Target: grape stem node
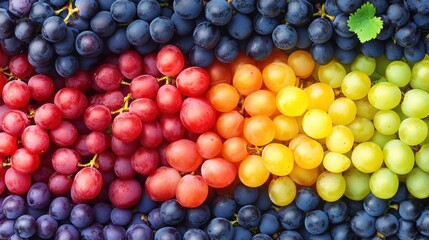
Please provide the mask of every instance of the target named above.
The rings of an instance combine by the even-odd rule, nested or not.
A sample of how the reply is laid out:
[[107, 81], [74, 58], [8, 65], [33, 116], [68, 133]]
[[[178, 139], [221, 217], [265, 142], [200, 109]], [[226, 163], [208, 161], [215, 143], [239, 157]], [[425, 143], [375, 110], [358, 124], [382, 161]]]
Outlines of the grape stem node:
[[95, 154], [93, 157], [88, 163], [82, 164], [79, 163], [78, 166], [81, 167], [93, 167], [98, 168], [99, 165], [96, 162], [98, 155], [99, 154]]
[[128, 94], [126, 94], [128, 95], [124, 97], [124, 106], [117, 110], [111, 112], [112, 115], [113, 113], [113, 115], [118, 113], [122, 113], [129, 110], [129, 107], [130, 101], [132, 98], [132, 94], [130, 93]]
[[157, 81], [160, 82], [165, 81], [165, 84], [170, 85], [174, 84], [175, 79], [172, 77], [168, 76], [164, 76], [160, 78], [157, 78]]

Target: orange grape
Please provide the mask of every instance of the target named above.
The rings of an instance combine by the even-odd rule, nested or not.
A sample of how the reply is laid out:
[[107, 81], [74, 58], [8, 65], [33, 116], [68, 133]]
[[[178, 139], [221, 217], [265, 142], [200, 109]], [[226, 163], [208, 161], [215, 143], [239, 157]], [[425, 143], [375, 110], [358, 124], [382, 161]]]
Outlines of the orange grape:
[[234, 74], [239, 66], [243, 64], [247, 64], [256, 65], [256, 61], [255, 61], [244, 53], [240, 51], [234, 61], [229, 64], [232, 74]]
[[301, 89], [295, 86], [286, 86], [280, 90], [277, 94], [276, 99], [277, 107], [282, 114], [288, 116], [299, 116], [303, 114], [307, 110], [309, 103], [309, 99], [307, 94]]
[[316, 168], [317, 167], [322, 163], [324, 155], [324, 151], [322, 145], [318, 142], [312, 139], [308, 139], [310, 140], [305, 140], [300, 143], [296, 147], [293, 151], [294, 155], [295, 163], [297, 163], [300, 167], [308, 169]]
[[265, 145], [269, 143], [274, 139], [275, 133], [275, 126], [273, 122], [269, 117], [262, 115], [255, 115], [245, 120], [243, 131], [244, 136], [247, 141], [252, 144], [256, 146], [261, 146]]
[[262, 185], [266, 182], [270, 175], [270, 173], [266, 167], [265, 167], [261, 156], [257, 155], [249, 155], [241, 162], [239, 167], [238, 174], [239, 178], [244, 185], [251, 187], [258, 187]]
[[293, 138], [291, 140], [289, 143], [289, 147], [291, 150], [295, 150], [298, 145], [306, 141], [312, 140], [311, 139], [308, 135], [301, 133], [299, 134]]
[[282, 141], [286, 141], [291, 139], [298, 135], [299, 131], [299, 126], [295, 117], [290, 117], [282, 115], [277, 115], [279, 116], [274, 117], [273, 122], [275, 126], [275, 139]]
[[307, 94], [309, 98], [309, 104], [308, 109], [320, 109], [327, 112], [329, 109], [330, 105], [334, 102], [335, 96], [333, 89], [327, 84], [325, 83], [316, 83], [312, 84], [304, 90]]
[[315, 62], [309, 52], [302, 50], [297, 50], [290, 54], [288, 58], [288, 65], [294, 70], [295, 74], [299, 77], [306, 78], [310, 76], [314, 70]]
[[235, 110], [226, 113], [222, 113], [218, 118], [216, 124], [216, 129], [218, 134], [222, 137], [226, 139], [239, 136], [242, 135], [244, 123], [244, 119], [243, 115], [242, 115]]
[[262, 85], [262, 75], [260, 71], [255, 65], [249, 64], [241, 64], [243, 65], [239, 65], [233, 76], [233, 85], [241, 95], [245, 95], [246, 96], [260, 89]]
[[293, 181], [298, 184], [304, 186], [311, 186], [315, 183], [316, 183], [318, 177], [320, 173], [320, 171], [318, 167], [310, 169], [301, 168], [299, 165], [296, 164], [295, 163], [291, 172], [288, 176], [290, 176]]
[[270, 116], [274, 114], [277, 108], [276, 107], [276, 97], [271, 91], [267, 90], [257, 90], [246, 97], [244, 101], [244, 108], [247, 113], [251, 116], [257, 115], [261, 115]]
[[222, 149], [222, 144], [223, 146], [222, 140], [218, 134], [213, 132], [205, 132], [198, 137], [196, 141], [197, 146], [197, 150], [200, 154], [202, 157], [207, 159], [216, 157], [221, 151]]
[[281, 62], [286, 64], [288, 60], [288, 55], [283, 52], [279, 49], [278, 48], [274, 48], [271, 54], [265, 59], [261, 61], [258, 61], [257, 64], [258, 68], [262, 71], [265, 67], [274, 62]]
[[228, 112], [232, 110], [237, 107], [237, 105], [240, 99], [240, 96], [236, 89], [231, 85], [226, 83], [220, 83], [216, 85], [212, 87], [211, 87], [207, 95], [207, 98], [216, 110], [220, 112]]
[[296, 76], [292, 68], [286, 64], [281, 62], [275, 62], [270, 64], [263, 69], [262, 74], [263, 81], [265, 85], [269, 89], [274, 92], [279, 92], [280, 90], [286, 86], [294, 86], [296, 82]]
[[248, 149], [247, 151], [248, 144], [246, 140], [240, 137], [234, 137], [228, 139], [224, 141], [222, 148], [221, 155], [227, 160], [233, 162], [237, 162], [241, 161], [246, 157], [248, 156]]
[[215, 58], [212, 64], [206, 69], [209, 75], [211, 80], [210, 82], [210, 86], [213, 86], [220, 83], [226, 83], [230, 84], [232, 81], [232, 73], [230, 68], [228, 64], [221, 62]]

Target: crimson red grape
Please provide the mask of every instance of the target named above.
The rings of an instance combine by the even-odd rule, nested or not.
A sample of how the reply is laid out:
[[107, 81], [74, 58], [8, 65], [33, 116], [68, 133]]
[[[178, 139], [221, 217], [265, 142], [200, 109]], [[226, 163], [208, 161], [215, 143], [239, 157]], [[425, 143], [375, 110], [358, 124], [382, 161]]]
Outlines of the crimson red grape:
[[70, 190], [73, 183], [73, 178], [67, 175], [56, 172], [54, 172], [50, 177], [48, 181], [48, 187], [52, 194], [60, 196], [65, 194]]
[[105, 91], [114, 90], [118, 89], [119, 88], [124, 77], [119, 69], [120, 68], [116, 65], [108, 63], [106, 63], [97, 67], [97, 68], [94, 74], [94, 83], [100, 88]]
[[61, 147], [63, 147], [72, 146], [77, 139], [78, 137], [78, 132], [76, 127], [70, 122], [62, 119], [58, 126], [50, 130], [50, 138], [52, 142]]
[[114, 153], [109, 149], [105, 151], [104, 151], [97, 155], [96, 162], [98, 165], [98, 169], [100, 172], [104, 172], [108, 171], [113, 170], [115, 162], [116, 157]]
[[199, 98], [189, 97], [184, 100], [180, 112], [180, 118], [185, 128], [190, 131], [196, 133], [202, 133], [207, 131], [211, 129], [214, 125], [216, 121], [216, 111], [212, 105], [207, 100], [203, 98]]
[[91, 89], [91, 77], [89, 73], [81, 70], [78, 70], [73, 76], [66, 78], [65, 79], [65, 86], [68, 87], [74, 87], [78, 89], [80, 91], [85, 92]]
[[86, 109], [83, 117], [85, 124], [90, 130], [95, 131], [103, 131], [109, 127], [111, 123], [112, 119], [111, 114], [109, 108], [103, 105], [97, 104], [98, 105], [94, 105], [90, 106]]
[[179, 182], [176, 189], [176, 198], [179, 203], [183, 206], [188, 208], [192, 208], [200, 206], [206, 199], [208, 195], [208, 185], [200, 175], [194, 175], [188, 174], [183, 176]]
[[76, 194], [81, 198], [84, 199], [91, 199], [97, 196], [101, 190], [102, 186], [102, 177], [101, 173], [95, 168], [93, 167], [85, 167], [80, 170], [77, 173], [74, 178], [72, 189], [74, 189]]
[[123, 180], [121, 179], [115, 179], [109, 186], [109, 198], [111, 202], [115, 207], [122, 208], [128, 208], [137, 204], [142, 195], [142, 189], [139, 183], [134, 179]]
[[129, 112], [136, 114], [139, 117], [142, 122], [148, 122], [153, 121], [157, 118], [159, 114], [159, 110], [157, 105], [155, 101], [151, 99], [147, 98], [140, 98], [131, 102], [131, 103], [129, 107]]
[[37, 125], [43, 128], [47, 129], [51, 129], [57, 127], [60, 123], [62, 118], [62, 114], [61, 109], [56, 106], [55, 104], [51, 103], [46, 103], [37, 108], [34, 114], [34, 120]]
[[86, 142], [86, 144], [87, 150], [93, 154], [99, 154], [103, 152], [109, 148], [111, 143], [111, 136], [106, 133], [102, 132], [94, 131], [87, 135]]
[[2, 99], [7, 106], [14, 109], [19, 109], [24, 107], [29, 103], [30, 97], [30, 90], [28, 86], [25, 82], [18, 80], [12, 80], [8, 82], [7, 82], [3, 88], [2, 95]]
[[113, 136], [112, 139], [111, 144], [111, 148], [114, 153], [118, 156], [128, 157], [132, 157], [131, 156], [139, 146], [139, 141], [137, 140], [135, 140], [131, 142], [124, 142], [118, 139]]
[[78, 165], [81, 161], [81, 158], [77, 151], [67, 148], [59, 148], [53, 153], [52, 158], [52, 165], [55, 170], [59, 173], [64, 174], [72, 174], [78, 171]]
[[128, 112], [125, 112], [120, 114], [115, 117], [112, 123], [112, 135], [116, 138], [124, 142], [130, 142], [136, 140], [139, 136], [142, 130], [142, 123], [140, 119], [136, 114]]
[[89, 152], [86, 146], [86, 141], [87, 135], [83, 134], [85, 135], [79, 135], [77, 139], [73, 145], [73, 149], [78, 152], [78, 154], [82, 156], [83, 157], [85, 157], [93, 155], [93, 154]]
[[157, 121], [150, 121], [152, 122], [147, 122], [143, 123], [143, 126], [142, 131], [139, 137], [139, 140], [140, 144], [146, 147], [151, 148], [155, 148], [159, 146], [162, 143], [163, 139], [163, 134], [160, 123]]
[[[162, 166], [150, 175], [149, 175], [145, 182], [145, 187], [147, 194], [152, 200], [157, 201], [165, 201], [174, 197], [176, 192], [177, 185], [181, 178], [180, 173], [175, 169], [170, 167]], [[165, 183], [168, 182], [168, 184]]]
[[132, 154], [131, 160], [131, 164], [134, 170], [140, 174], [144, 175], [148, 175], [154, 172], [157, 168], [160, 161], [159, 155], [157, 150], [143, 147], [139, 147], [133, 155]]
[[200, 95], [204, 93], [208, 88], [210, 84], [210, 77], [206, 70], [202, 69], [204, 68], [194, 66], [187, 68], [180, 72], [176, 79], [176, 85], [180, 92], [184, 95], [190, 97], [195, 97]]
[[54, 100], [54, 104], [61, 109], [63, 118], [68, 119], [76, 119], [82, 116], [88, 104], [88, 100], [86, 96], [80, 91], [76, 88], [72, 87], [66, 87], [59, 90], [55, 95]]
[[47, 151], [49, 147], [50, 143], [49, 135], [47, 131], [43, 128], [37, 125], [31, 125], [27, 127], [26, 127], [23, 132], [21, 136], [21, 142], [25, 149], [29, 151], [34, 154], [41, 154]]
[[118, 61], [118, 65], [121, 72], [125, 77], [129, 79], [133, 79], [138, 76], [142, 74], [143, 74], [143, 60], [139, 53], [133, 50], [127, 50], [119, 55]]
[[153, 99], [155, 98], [159, 88], [158, 82], [157, 82], [156, 78], [151, 75], [140, 75], [133, 79], [132, 80], [130, 84], [130, 91], [134, 99], [143, 98], [148, 98]]
[[12, 57], [9, 62], [9, 69], [11, 73], [14, 77], [22, 79], [26, 79], [32, 75], [34, 71], [33, 66], [29, 63], [28, 59], [27, 54], [19, 54]]
[[155, 77], [161, 77], [162, 75], [160, 71], [158, 69], [156, 64], [157, 58], [157, 54], [155, 53], [149, 53], [143, 57], [143, 69], [145, 74], [147, 74], [151, 75]]
[[9, 156], [13, 154], [18, 148], [17, 142], [17, 138], [5, 132], [0, 132], [0, 155], [5, 156]]
[[126, 179], [130, 179], [135, 176], [136, 171], [132, 167], [130, 158], [124, 157], [117, 157], [114, 163], [114, 171], [116, 175], [118, 178], [126, 180]]
[[120, 90], [111, 90], [102, 95], [102, 96], [99, 103], [108, 107], [110, 111], [115, 111], [123, 107], [124, 103], [124, 99], [126, 95]]
[[163, 114], [160, 118], [160, 124], [163, 136], [166, 141], [171, 142], [178, 140], [182, 138], [185, 132], [185, 129], [181, 121], [178, 114], [172, 115]]
[[40, 164], [40, 159], [39, 155], [30, 152], [26, 149], [24, 148], [20, 148], [15, 151], [15, 152], [11, 157], [10, 159], [11, 167], [17, 171], [21, 173], [30, 174], [34, 172], [39, 168]]
[[180, 111], [180, 110], [182, 103], [182, 97], [180, 91], [175, 87], [171, 85], [162, 85], [164, 86], [160, 87], [157, 93], [156, 98], [156, 102], [158, 106], [161, 113], [168, 114], [174, 114]]
[[214, 159], [209, 159], [204, 162], [201, 167], [201, 174], [207, 184], [212, 187], [219, 188], [223, 188], [231, 184], [235, 179], [237, 171], [233, 163], [222, 158], [212, 158]]
[[203, 160], [202, 156], [197, 151], [196, 143], [190, 140], [185, 139], [181, 139], [176, 141], [169, 144], [166, 150], [166, 158], [168, 162], [172, 167], [181, 172], [192, 172], [196, 170], [201, 164]]
[[29, 189], [31, 185], [31, 178], [30, 174], [26, 173], [22, 173], [12, 168], [8, 168], [10, 169], [7, 169], [5, 174], [4, 177], [5, 184], [7, 188], [11, 193], [19, 195], [26, 193]]
[[28, 81], [28, 85], [30, 92], [30, 98], [39, 102], [43, 102], [47, 100], [51, 97], [53, 96], [54, 90], [54, 83], [52, 79], [48, 76], [46, 75], [39, 74], [37, 75], [33, 75]]
[[158, 53], [156, 63], [157, 69], [163, 74], [167, 76], [175, 76], [180, 73], [184, 66], [184, 57], [179, 48], [173, 45], [165, 45]]

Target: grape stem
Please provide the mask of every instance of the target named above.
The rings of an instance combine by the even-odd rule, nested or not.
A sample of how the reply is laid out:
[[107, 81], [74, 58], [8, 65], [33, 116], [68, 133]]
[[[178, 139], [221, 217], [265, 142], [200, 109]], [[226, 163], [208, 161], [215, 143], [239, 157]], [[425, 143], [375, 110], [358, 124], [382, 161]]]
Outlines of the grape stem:
[[84, 164], [80, 164], [79, 162], [78, 167], [93, 167], [98, 168], [99, 165], [96, 162], [98, 155], [99, 154], [95, 154], [91, 160], [88, 163]]
[[78, 7], [73, 7], [73, 0], [69, 0], [67, 4], [61, 8], [55, 11], [55, 15], [58, 15], [65, 10], [68, 10], [67, 16], [64, 19], [64, 21], [67, 25], [69, 22], [70, 17], [74, 17], [74, 14], [80, 11]]
[[247, 147], [247, 150], [252, 152], [253, 154], [257, 155], [261, 155], [262, 151], [264, 148], [265, 147], [261, 147], [255, 146], [253, 147]]
[[323, 18], [327, 18], [331, 21], [334, 21], [335, 20], [335, 16], [332, 16], [326, 13], [325, 9], [325, 5], [324, 4], [320, 5], [322, 4], [316, 4], [316, 8], [318, 9], [318, 12], [314, 13], [313, 16], [314, 17], [315, 17], [319, 16]]
[[29, 105], [27, 109], [28, 112], [27, 117], [29, 119], [35, 118], [34, 117], [36, 111], [33, 107]]
[[128, 94], [126, 94], [128, 95], [124, 97], [124, 106], [117, 110], [111, 112], [112, 115], [113, 113], [113, 115], [118, 113], [122, 113], [129, 110], [129, 107], [130, 101], [132, 98], [132, 94], [130, 93]]
[[160, 82], [165, 81], [165, 84], [169, 85], [173, 85], [175, 80], [173, 77], [168, 76], [164, 76], [160, 78], [157, 78], [157, 82]]
[[129, 82], [122, 80], [121, 83], [121, 85], [125, 85], [128, 86], [131, 84]]

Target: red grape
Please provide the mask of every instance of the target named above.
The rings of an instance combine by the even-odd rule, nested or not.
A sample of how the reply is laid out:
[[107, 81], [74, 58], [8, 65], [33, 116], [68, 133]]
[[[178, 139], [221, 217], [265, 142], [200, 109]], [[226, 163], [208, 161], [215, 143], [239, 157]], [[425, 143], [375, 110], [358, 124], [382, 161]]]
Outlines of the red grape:
[[29, 103], [30, 97], [30, 90], [28, 86], [25, 82], [18, 80], [12, 80], [8, 82], [7, 82], [3, 88], [2, 95], [2, 99], [7, 106], [14, 109], [19, 109], [24, 107]]
[[131, 156], [136, 150], [139, 146], [139, 141], [137, 140], [135, 140], [131, 142], [124, 142], [118, 139], [113, 136], [112, 139], [111, 144], [111, 148], [114, 153], [118, 156], [127, 157], [131, 157]]
[[86, 96], [82, 92], [77, 89], [73, 87], [66, 87], [59, 90], [55, 95], [54, 100], [54, 104], [61, 109], [63, 118], [68, 119], [76, 119], [82, 116], [88, 104], [88, 100]]
[[176, 198], [181, 205], [188, 208], [192, 208], [200, 206], [206, 199], [208, 195], [208, 185], [200, 175], [191, 175], [189, 174], [182, 177], [177, 186], [176, 191]]
[[160, 118], [160, 124], [163, 136], [163, 137], [166, 141], [171, 142], [181, 139], [184, 135], [185, 129], [180, 119], [178, 114], [174, 115], [170, 115], [162, 114]]
[[91, 89], [91, 77], [89, 73], [81, 70], [78, 70], [74, 75], [65, 79], [65, 86], [68, 87], [74, 87], [78, 89], [80, 91], [85, 92]]
[[30, 174], [34, 172], [39, 168], [40, 164], [40, 159], [39, 155], [31, 153], [27, 149], [23, 148], [18, 148], [15, 152], [11, 157], [10, 159], [11, 167], [17, 171], [24, 173]]
[[111, 136], [106, 133], [102, 132], [94, 131], [87, 135], [86, 142], [86, 144], [87, 150], [93, 154], [99, 154], [103, 152], [109, 148], [111, 143]]
[[121, 179], [115, 179], [109, 186], [109, 198], [111, 202], [115, 207], [122, 208], [128, 208], [134, 206], [138, 202], [142, 195], [142, 189], [139, 183], [134, 179], [123, 180]]
[[176, 192], [176, 188], [181, 178], [180, 173], [175, 169], [170, 167], [162, 166], [150, 175], [149, 175], [145, 182], [145, 188], [148, 195], [152, 200], [157, 201], [165, 201], [174, 197]]
[[72, 146], [77, 139], [78, 137], [78, 133], [77, 129], [71, 122], [64, 120], [62, 120], [57, 127], [51, 129], [50, 134], [50, 138], [52, 142], [61, 147], [63, 147]]
[[90, 152], [89, 152], [86, 146], [86, 139], [88, 135], [79, 135], [77, 139], [73, 145], [73, 149], [78, 152], [79, 155], [83, 157], [88, 156], [94, 155]]
[[100, 99], [99, 105], [100, 104], [104, 105], [108, 107], [110, 111], [115, 111], [123, 107], [124, 103], [125, 94], [120, 90], [113, 90], [106, 92]]
[[37, 125], [43, 128], [47, 129], [51, 129], [57, 127], [60, 123], [62, 118], [62, 114], [61, 109], [56, 106], [55, 104], [51, 103], [46, 103], [37, 108], [34, 115], [34, 120]]
[[29, 189], [31, 185], [31, 178], [30, 174], [24, 173], [19, 172], [12, 168], [8, 168], [10, 169], [7, 169], [5, 174], [4, 177], [5, 184], [7, 188], [10, 192], [14, 194], [21, 195], [27, 192]]
[[131, 160], [131, 164], [134, 170], [140, 174], [144, 175], [148, 175], [154, 172], [157, 168], [160, 161], [159, 155], [157, 150], [143, 147], [139, 147], [133, 155], [132, 154]]
[[92, 167], [85, 167], [80, 170], [79, 170], [75, 176], [73, 183], [72, 188], [74, 188], [75, 192], [80, 198], [87, 199], [91, 199], [97, 196], [100, 191], [101, 191], [102, 185], [102, 176], [101, 174], [96, 168]]
[[73, 178], [67, 175], [56, 172], [54, 172], [50, 177], [48, 181], [48, 187], [52, 194], [60, 196], [66, 194], [71, 189], [73, 182]]
[[116, 157], [112, 151], [111, 150], [107, 150], [97, 155], [96, 162], [98, 165], [98, 169], [100, 172], [104, 172], [108, 171], [113, 170], [115, 162]]
[[209, 159], [204, 162], [201, 167], [201, 174], [207, 184], [212, 187], [217, 188], [223, 188], [231, 184], [235, 180], [236, 174], [236, 169], [234, 164], [222, 158], [212, 158], [214, 159]]
[[190, 131], [196, 133], [202, 133], [207, 131], [213, 127], [216, 121], [216, 111], [212, 105], [206, 99], [202, 98], [197, 98], [189, 97], [184, 100], [180, 112], [180, 118], [185, 128]]
[[140, 119], [143, 122], [148, 122], [153, 121], [157, 118], [159, 114], [159, 110], [157, 105], [155, 101], [148, 98], [140, 98], [131, 102], [130, 106], [129, 107], [129, 112], [136, 114]]
[[6, 84], [8, 80], [7, 79], [5, 75], [1, 72], [0, 73], [0, 92], [2, 92], [4, 87]]
[[111, 123], [112, 119], [111, 114], [109, 108], [103, 105], [97, 104], [98, 105], [93, 105], [88, 107], [85, 111], [84, 116], [84, 120], [85, 124], [90, 130], [95, 131], [103, 131], [109, 127]]
[[173, 45], [165, 45], [158, 53], [156, 63], [157, 69], [163, 74], [167, 76], [175, 76], [180, 73], [184, 66], [184, 57], [179, 48]]
[[169, 164], [178, 171], [186, 173], [195, 171], [201, 164], [203, 160], [202, 156], [197, 151], [196, 143], [190, 140], [185, 139], [181, 139], [176, 141], [169, 144], [166, 150], [166, 158]]
[[113, 64], [106, 63], [99, 66], [98, 66], [94, 74], [94, 83], [100, 88], [105, 91], [114, 90], [118, 89], [119, 88], [124, 77], [119, 69], [119, 67]]
[[51, 97], [53, 96], [54, 88], [54, 83], [52, 79], [48, 76], [46, 75], [39, 74], [31, 77], [28, 81], [28, 85], [30, 92], [30, 97], [35, 100], [39, 102], [43, 102], [47, 100]]
[[8, 111], [4, 114], [4, 115], [2, 119], [2, 130], [16, 137], [21, 136], [22, 133], [26, 127], [30, 125], [30, 121], [27, 116], [23, 111], [13, 109]]
[[5, 53], [3, 49], [1, 47], [0, 50], [0, 67], [4, 67], [8, 65], [9, 61], [9, 55]]
[[67, 148], [59, 148], [53, 153], [52, 158], [52, 165], [55, 170], [59, 173], [64, 174], [72, 174], [78, 171], [78, 165], [81, 161], [81, 158], [77, 151]]
[[176, 79], [176, 85], [179, 91], [184, 95], [190, 97], [195, 97], [200, 95], [205, 92], [208, 88], [210, 84], [210, 78], [206, 70], [202, 69], [204, 68], [194, 66], [187, 68], [180, 72]]
[[171, 85], [163, 85], [163, 86], [159, 88], [156, 98], [156, 102], [158, 106], [161, 113], [168, 114], [174, 114], [180, 111], [180, 110], [182, 103], [182, 97], [180, 91], [175, 87]]
[[145, 74], [151, 75], [155, 77], [161, 77], [162, 75], [160, 71], [158, 69], [156, 65], [157, 58], [157, 54], [155, 53], [149, 53], [143, 57], [143, 69]]
[[37, 125], [31, 125], [27, 127], [26, 127], [23, 132], [21, 136], [21, 142], [25, 149], [29, 151], [34, 154], [41, 154], [47, 151], [49, 147], [50, 143], [50, 140], [48, 132], [43, 128]]
[[139, 136], [142, 130], [142, 123], [140, 119], [136, 114], [128, 112], [125, 112], [120, 114], [115, 117], [112, 123], [112, 135], [116, 138], [124, 142], [130, 142], [136, 140]]
[[142, 98], [148, 98], [153, 99], [155, 98], [159, 88], [159, 85], [156, 79], [156, 78], [151, 75], [140, 75], [132, 80], [130, 84], [130, 91], [133, 97], [133, 98], [137, 99]]
[[126, 78], [131, 79], [132, 79], [142, 74], [143, 74], [143, 60], [139, 53], [133, 50], [128, 50], [122, 53], [121, 53], [118, 59], [118, 62], [119, 68], [121, 72]]
[[121, 179], [128, 179], [133, 178], [136, 172], [132, 167], [130, 158], [124, 157], [117, 157], [114, 163], [114, 171], [116, 176]]
[[196, 142], [198, 151], [202, 157], [207, 159], [217, 157], [215, 156], [219, 155], [222, 149], [222, 144], [223, 146], [222, 140], [218, 134], [213, 132], [206, 132], [202, 134], [197, 138]]
[[139, 137], [139, 140], [140, 144], [146, 147], [151, 148], [155, 148], [161, 144], [163, 140], [163, 134], [160, 123], [157, 121], [150, 121], [152, 122], [147, 122], [143, 123], [143, 126], [142, 131]]
[[0, 155], [3, 156], [9, 156], [13, 154], [18, 148], [17, 142], [17, 138], [5, 132], [0, 132]]
[[29, 63], [28, 59], [27, 54], [21, 54], [13, 56], [10, 60], [9, 65], [9, 69], [11, 73], [14, 77], [22, 79], [26, 79], [32, 75], [34, 71], [33, 66]]

